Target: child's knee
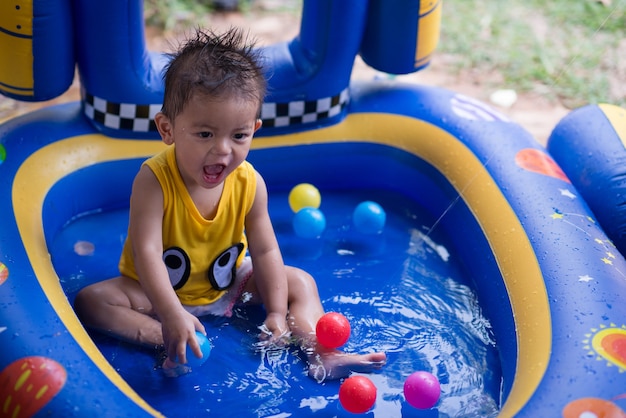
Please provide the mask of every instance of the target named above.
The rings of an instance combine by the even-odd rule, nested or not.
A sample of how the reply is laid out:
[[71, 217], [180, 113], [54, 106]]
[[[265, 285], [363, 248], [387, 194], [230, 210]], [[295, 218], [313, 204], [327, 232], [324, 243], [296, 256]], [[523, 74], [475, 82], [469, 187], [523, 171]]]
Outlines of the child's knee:
[[90, 285], [80, 290], [76, 295], [74, 302], [74, 309], [79, 318], [83, 320], [88, 316], [90, 312], [98, 302], [99, 299], [96, 294], [98, 293], [94, 286]]
[[115, 288], [110, 285], [107, 281], [95, 283], [87, 286], [80, 290], [77, 294], [74, 301], [74, 310], [81, 321], [89, 323], [94, 317], [98, 317], [101, 311], [106, 311], [107, 307], [118, 304], [119, 297]]
[[290, 287], [294, 287], [300, 289], [317, 289], [315, 280], [309, 273], [301, 269], [293, 267], [288, 267], [288, 271], [289, 283]]

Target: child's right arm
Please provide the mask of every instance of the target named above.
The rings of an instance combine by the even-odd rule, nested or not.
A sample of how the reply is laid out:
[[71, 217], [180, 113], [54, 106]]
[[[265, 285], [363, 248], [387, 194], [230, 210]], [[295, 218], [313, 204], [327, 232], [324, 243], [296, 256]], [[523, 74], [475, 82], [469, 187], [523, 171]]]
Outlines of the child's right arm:
[[186, 362], [185, 354], [188, 343], [196, 356], [201, 357], [200, 348], [195, 337], [195, 330], [205, 332], [204, 327], [197, 318], [185, 310], [179, 300], [170, 282], [166, 267], [162, 259], [163, 251], [162, 233], [163, 211], [163, 194], [160, 184], [149, 167], [143, 165], [134, 181], [130, 203], [129, 234], [131, 238], [134, 262], [140, 283], [151, 303], [162, 325], [164, 344], [169, 358], [180, 363]]

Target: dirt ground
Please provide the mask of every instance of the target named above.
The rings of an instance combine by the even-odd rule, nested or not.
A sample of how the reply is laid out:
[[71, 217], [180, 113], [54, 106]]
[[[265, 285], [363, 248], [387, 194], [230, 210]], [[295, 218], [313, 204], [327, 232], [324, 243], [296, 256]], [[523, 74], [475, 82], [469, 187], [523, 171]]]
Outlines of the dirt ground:
[[[544, 144], [558, 121], [570, 111], [566, 108], [537, 94], [517, 93], [517, 99], [509, 106], [499, 105], [489, 100], [494, 92], [492, 88], [487, 88], [486, 81], [492, 78], [490, 74], [479, 74], [469, 69], [459, 74], [449, 69], [452, 57], [435, 53], [432, 63], [420, 72], [396, 77], [396, 79], [412, 83], [442, 87], [470, 96], [488, 103], [528, 130], [540, 143]], [[198, 24], [205, 25], [218, 32], [233, 26], [248, 28], [261, 45], [293, 39], [298, 34], [300, 26], [300, 17], [297, 13], [278, 7], [272, 10], [272, 0], [264, 0], [246, 13], [230, 12], [215, 13], [203, 18]], [[79, 83], [77, 77], [67, 92], [54, 100], [36, 103], [20, 102], [0, 96], [0, 121], [20, 115], [42, 107], [79, 99]], [[165, 32], [148, 26], [146, 30], [146, 38], [148, 49], [156, 51], [170, 51], [178, 38], [184, 35], [184, 31]], [[353, 79], [371, 79], [379, 74], [356, 57], [353, 73]]]

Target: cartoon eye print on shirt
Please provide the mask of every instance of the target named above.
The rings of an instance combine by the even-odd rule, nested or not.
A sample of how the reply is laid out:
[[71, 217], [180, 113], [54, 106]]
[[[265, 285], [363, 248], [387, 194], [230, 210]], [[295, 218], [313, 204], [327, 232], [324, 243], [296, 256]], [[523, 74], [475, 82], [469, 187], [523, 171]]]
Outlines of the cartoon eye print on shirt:
[[174, 289], [177, 290], [184, 286], [190, 275], [191, 264], [188, 255], [181, 248], [173, 247], [164, 251], [163, 256], [163, 260], [167, 268], [170, 281]]
[[234, 282], [236, 275], [236, 262], [244, 247], [243, 243], [238, 243], [227, 249], [214, 260], [207, 273], [209, 281], [214, 289], [219, 290], [224, 290], [230, 287]]

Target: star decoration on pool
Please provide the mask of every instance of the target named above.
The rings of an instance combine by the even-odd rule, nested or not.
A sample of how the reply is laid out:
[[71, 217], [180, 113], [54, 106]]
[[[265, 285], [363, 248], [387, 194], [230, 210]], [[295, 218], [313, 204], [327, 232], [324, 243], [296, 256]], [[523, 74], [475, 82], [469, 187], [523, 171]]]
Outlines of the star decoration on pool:
[[613, 265], [613, 263], [612, 259], [615, 259], [615, 255], [614, 255], [609, 251], [606, 252], [606, 257], [604, 257], [601, 259], [604, 263], [609, 265]]
[[[553, 212], [550, 216], [552, 219], [557, 220], [563, 219], [567, 223], [582, 231], [584, 231], [583, 228], [573, 223], [583, 224], [586, 228], [590, 224], [595, 225], [596, 223], [594, 219], [591, 216], [574, 213], [561, 212], [558, 208], [554, 208]], [[584, 232], [588, 235], [589, 235], [586, 231]]]
[[[595, 228], [596, 222], [591, 216], [574, 213], [561, 212], [558, 208], [554, 208], [552, 213], [549, 216], [554, 220], [560, 220], [575, 228], [591, 238], [594, 235], [596, 235]], [[606, 238], [594, 237], [593, 242], [601, 247], [600, 249], [602, 253], [600, 257], [601, 262], [608, 266], [613, 266], [619, 274], [626, 277], [626, 274], [619, 269], [619, 263], [615, 266], [616, 257], [615, 246], [612, 241]], [[594, 279], [587, 275], [584, 275], [579, 277], [579, 282], [588, 282]]]
[[575, 199], [576, 197], [570, 190], [566, 189], [559, 189], [561, 195], [567, 197], [571, 199]]

